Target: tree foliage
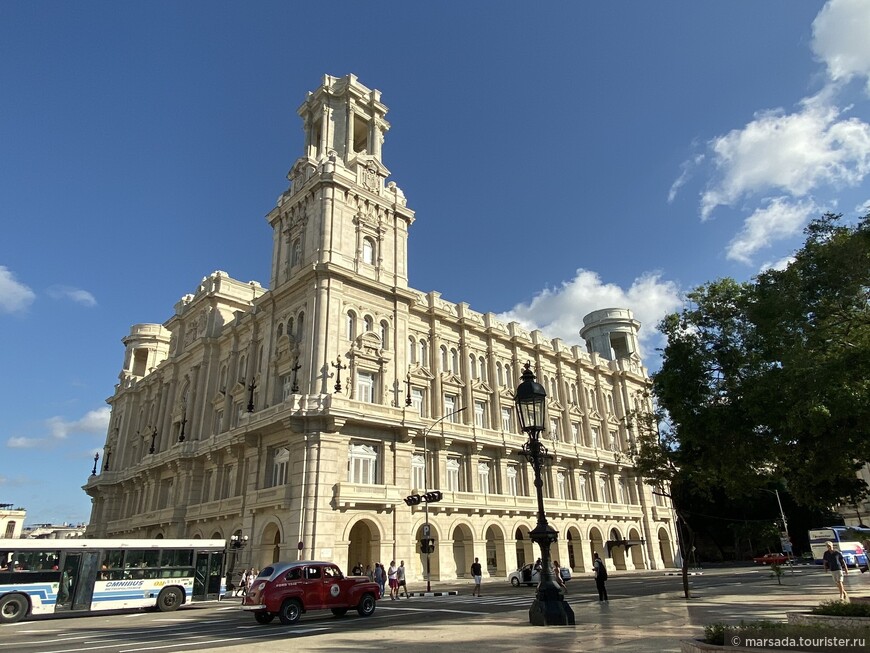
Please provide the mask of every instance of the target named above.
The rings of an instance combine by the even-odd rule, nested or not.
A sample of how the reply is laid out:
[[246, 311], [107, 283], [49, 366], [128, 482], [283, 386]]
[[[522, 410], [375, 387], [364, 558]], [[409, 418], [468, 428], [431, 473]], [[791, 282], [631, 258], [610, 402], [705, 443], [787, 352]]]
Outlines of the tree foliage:
[[842, 226], [839, 215], [827, 214], [809, 223], [806, 242], [785, 270], [768, 270], [746, 284], [724, 278], [701, 286], [690, 293], [684, 310], [666, 317], [659, 327], [667, 339], [661, 370], [654, 374], [652, 390], [659, 410], [634, 414], [636, 444], [633, 454], [638, 471], [656, 486], [669, 489], [677, 507], [682, 493], [709, 495], [715, 491], [732, 498], [747, 497], [773, 482], [783, 482], [798, 503], [812, 508], [857, 500], [868, 489], [855, 473], [870, 457], [870, 213], [853, 226]]

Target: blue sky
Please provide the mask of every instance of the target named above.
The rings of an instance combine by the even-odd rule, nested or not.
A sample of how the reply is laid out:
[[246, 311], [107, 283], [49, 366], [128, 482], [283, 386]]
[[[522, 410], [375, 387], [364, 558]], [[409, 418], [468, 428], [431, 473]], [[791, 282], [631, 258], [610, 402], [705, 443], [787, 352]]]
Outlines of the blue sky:
[[267, 285], [272, 236], [264, 217], [287, 184], [285, 174], [302, 151], [302, 128], [295, 110], [325, 75], [357, 74], [363, 84], [382, 91], [392, 127], [384, 144], [384, 161], [416, 212], [409, 247], [411, 285], [485, 312], [502, 313], [574, 344], [585, 313], [608, 306], [628, 306], [640, 318], [647, 364], [656, 368], [657, 320], [679, 307], [683, 292], [720, 276], [748, 279], [765, 266], [781, 264], [802, 242], [801, 230], [810, 218], [832, 209], [852, 219], [866, 212], [870, 195], [870, 4], [862, 0], [725, 2], [460, 2], [422, 3], [152, 2], [60, 2], [6, 0], [0, 4], [0, 253], [0, 500], [28, 508], [28, 523], [88, 520], [90, 499], [80, 490], [105, 439], [109, 398], [123, 362], [123, 338], [133, 323], [167, 321], [175, 303], [215, 269]]

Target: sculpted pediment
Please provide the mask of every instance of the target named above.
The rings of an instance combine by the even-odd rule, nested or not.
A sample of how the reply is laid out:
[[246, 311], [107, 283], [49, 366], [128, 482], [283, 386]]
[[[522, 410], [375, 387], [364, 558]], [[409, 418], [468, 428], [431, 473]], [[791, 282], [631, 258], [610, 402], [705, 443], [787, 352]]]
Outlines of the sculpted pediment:
[[455, 374], [450, 372], [442, 373], [442, 383], [460, 387], [465, 387], [465, 383], [462, 378]]

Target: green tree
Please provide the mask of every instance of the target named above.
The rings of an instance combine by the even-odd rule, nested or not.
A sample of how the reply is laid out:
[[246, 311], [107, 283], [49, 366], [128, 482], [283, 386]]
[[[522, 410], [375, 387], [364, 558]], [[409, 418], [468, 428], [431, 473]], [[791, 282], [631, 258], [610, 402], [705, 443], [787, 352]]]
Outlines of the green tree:
[[[661, 369], [652, 376], [652, 391], [656, 405], [628, 416], [635, 441], [631, 453], [638, 473], [661, 492], [671, 497], [678, 515], [686, 524], [688, 497], [713, 497], [716, 492], [732, 499], [751, 498], [772, 483], [784, 483], [796, 501], [805, 506], [822, 507], [857, 500], [867, 489], [855, 472], [870, 459], [870, 280], [870, 214], [851, 227], [840, 224], [840, 216], [826, 214], [806, 227], [807, 240], [786, 270], [765, 272], [747, 284], [724, 278], [701, 286], [688, 294], [686, 308], [665, 318], [658, 327], [666, 337]], [[684, 561], [683, 587], [688, 598], [687, 566]]]

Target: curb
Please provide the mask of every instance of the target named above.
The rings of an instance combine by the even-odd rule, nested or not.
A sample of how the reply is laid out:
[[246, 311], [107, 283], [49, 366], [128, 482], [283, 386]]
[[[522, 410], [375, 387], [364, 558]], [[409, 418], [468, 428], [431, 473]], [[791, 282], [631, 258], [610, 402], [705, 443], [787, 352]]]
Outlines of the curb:
[[457, 595], [460, 593], [454, 589], [450, 591], [424, 592], [411, 592], [410, 595], [412, 597], [429, 597], [452, 596]]
[[[662, 575], [669, 576], [682, 576], [682, 572], [666, 572]], [[700, 571], [702, 572], [688, 572], [687, 575], [690, 576], [696, 576], [703, 575], [704, 572]]]

